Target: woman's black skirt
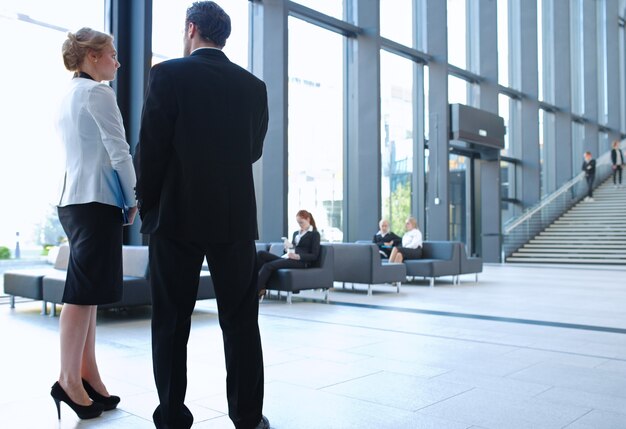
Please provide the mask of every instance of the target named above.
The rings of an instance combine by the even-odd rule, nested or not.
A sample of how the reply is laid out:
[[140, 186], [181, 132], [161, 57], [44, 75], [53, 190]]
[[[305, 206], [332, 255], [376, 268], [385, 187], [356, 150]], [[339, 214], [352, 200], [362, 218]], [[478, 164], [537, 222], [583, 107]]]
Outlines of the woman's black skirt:
[[417, 249], [401, 247], [399, 247], [398, 250], [403, 256], [404, 261], [405, 260], [416, 259], [421, 259], [422, 257], [422, 247], [418, 247]]
[[58, 207], [58, 213], [61, 224], [68, 237], [70, 249], [70, 255], [64, 292], [62, 302], [80, 305], [94, 305], [112, 303], [121, 300], [123, 272], [122, 267], [122, 255], [123, 221], [121, 208], [96, 202]]

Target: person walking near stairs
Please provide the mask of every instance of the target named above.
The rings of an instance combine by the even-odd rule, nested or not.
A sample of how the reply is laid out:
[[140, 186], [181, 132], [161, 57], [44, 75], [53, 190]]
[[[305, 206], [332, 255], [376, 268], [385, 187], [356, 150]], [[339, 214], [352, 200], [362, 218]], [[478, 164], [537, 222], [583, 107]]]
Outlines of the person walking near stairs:
[[[624, 156], [622, 151], [619, 146], [620, 142], [619, 140], [614, 140], [612, 146], [611, 157], [613, 173], [613, 183], [615, 187], [622, 185], [622, 172], [624, 164]], [[617, 176], [619, 180], [616, 180]]]
[[584, 153], [584, 161], [582, 165], [582, 169], [585, 173], [585, 178], [587, 183], [588, 189], [587, 198], [586, 196], [585, 201], [593, 202], [593, 185], [595, 178], [595, 171], [596, 163], [595, 159], [592, 159], [592, 154], [588, 151]]

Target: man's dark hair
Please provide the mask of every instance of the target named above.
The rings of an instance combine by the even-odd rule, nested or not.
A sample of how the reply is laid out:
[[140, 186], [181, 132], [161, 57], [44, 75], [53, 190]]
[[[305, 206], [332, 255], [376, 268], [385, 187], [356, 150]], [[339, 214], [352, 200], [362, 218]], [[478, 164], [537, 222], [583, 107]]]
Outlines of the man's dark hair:
[[194, 23], [198, 29], [202, 39], [213, 43], [220, 47], [225, 46], [226, 40], [229, 36], [231, 31], [231, 23], [229, 15], [217, 4], [212, 1], [199, 1], [194, 3], [187, 9], [186, 18], [186, 26], [190, 23]]

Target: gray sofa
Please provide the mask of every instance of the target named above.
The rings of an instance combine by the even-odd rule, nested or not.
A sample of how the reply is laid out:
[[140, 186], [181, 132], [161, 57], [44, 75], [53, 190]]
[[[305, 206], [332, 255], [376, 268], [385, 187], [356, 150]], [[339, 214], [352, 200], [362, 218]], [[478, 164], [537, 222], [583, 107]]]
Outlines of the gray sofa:
[[41, 315], [47, 314], [47, 303], [43, 297], [43, 277], [48, 276], [61, 275], [65, 276], [69, 259], [69, 245], [64, 245], [59, 247], [57, 255], [53, 267], [44, 268], [22, 269], [11, 270], [4, 273], [4, 293], [10, 296], [10, 307], [15, 308], [15, 296], [38, 300], [42, 300], [42, 306]]
[[[483, 268], [483, 262], [482, 258], [478, 257], [468, 257], [465, 248], [464, 244], [461, 244], [460, 253], [460, 267], [459, 274], [475, 274], [475, 282], [478, 282], [478, 273], [482, 272]], [[457, 281], [460, 285], [460, 277], [461, 276], [457, 277]]]
[[268, 290], [287, 291], [287, 302], [291, 303], [292, 293], [298, 293], [302, 290], [313, 289], [323, 289], [325, 292], [325, 300], [328, 301], [328, 290], [333, 287], [334, 261], [333, 247], [328, 245], [322, 245], [320, 248], [320, 256], [317, 262], [313, 266], [303, 269], [293, 269], [285, 268], [276, 270], [270, 278], [267, 287]]
[[[122, 251], [123, 263], [123, 295], [120, 301], [99, 306], [100, 309], [128, 307], [146, 305], [151, 305], [151, 294], [148, 276], [148, 246], [124, 246]], [[47, 273], [42, 279], [42, 293], [41, 300], [52, 303], [50, 316], [56, 316], [56, 304], [61, 303], [66, 279], [66, 270], [58, 270]], [[197, 299], [210, 299], [215, 298], [213, 283], [209, 272], [201, 271]]]
[[459, 242], [441, 241], [423, 241], [422, 258], [415, 260], [404, 260], [406, 266], [407, 276], [430, 278], [430, 287], [434, 287], [435, 278], [445, 276], [452, 276], [454, 284], [456, 281], [456, 277], [460, 272], [461, 263], [460, 258], [461, 248], [463, 244]]
[[334, 281], [339, 282], [343, 282], [364, 284], [368, 284], [368, 296], [372, 296], [372, 285], [389, 283], [396, 287], [396, 290], [399, 294], [401, 283], [406, 280], [406, 266], [401, 263], [391, 263], [382, 261], [377, 245], [370, 243], [334, 243], [331, 245], [334, 250]]

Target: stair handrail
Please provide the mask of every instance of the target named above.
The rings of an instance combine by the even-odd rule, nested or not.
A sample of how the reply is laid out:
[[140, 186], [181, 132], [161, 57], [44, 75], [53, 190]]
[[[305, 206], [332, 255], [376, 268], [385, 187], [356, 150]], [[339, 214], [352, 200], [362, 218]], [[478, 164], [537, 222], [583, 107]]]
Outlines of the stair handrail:
[[[526, 221], [538, 212], [547, 206], [553, 201], [564, 193], [570, 191], [572, 187], [581, 182], [585, 175], [584, 171], [580, 173], [571, 179], [554, 192], [542, 198], [536, 205], [531, 207], [526, 210], [517, 218], [507, 221], [504, 227], [504, 234], [507, 235], [514, 229]], [[597, 160], [597, 166], [599, 166], [599, 160]]]
[[[503, 228], [502, 262], [516, 250], [535, 236], [586, 195], [586, 186], [580, 187], [576, 192], [575, 187], [584, 181], [585, 172], [581, 172], [575, 176], [552, 193], [543, 197], [538, 203], [524, 211], [521, 215], [514, 219], [507, 221]], [[612, 173], [611, 151], [609, 150], [596, 160], [596, 186], [604, 182]], [[562, 201], [562, 196], [570, 191], [571, 197]], [[626, 140], [620, 144], [621, 149], [626, 151]], [[557, 201], [563, 204], [550, 211], [551, 206], [556, 206]]]

